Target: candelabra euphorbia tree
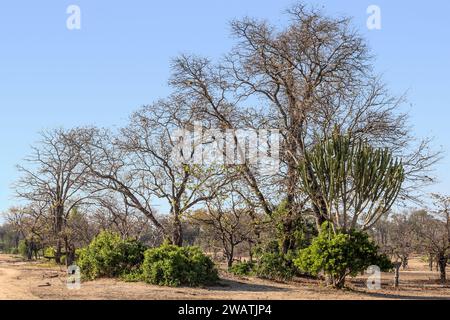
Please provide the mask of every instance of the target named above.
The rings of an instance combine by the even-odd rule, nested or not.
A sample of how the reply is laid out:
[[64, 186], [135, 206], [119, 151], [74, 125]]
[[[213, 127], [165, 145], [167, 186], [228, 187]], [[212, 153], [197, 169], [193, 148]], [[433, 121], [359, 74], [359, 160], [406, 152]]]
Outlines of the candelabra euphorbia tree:
[[401, 160], [394, 158], [391, 152], [387, 149], [374, 148], [367, 142], [360, 139], [354, 139], [350, 136], [340, 134], [336, 131], [331, 137], [314, 145], [305, 155], [299, 167], [303, 191], [309, 196], [312, 203], [319, 208], [324, 219], [332, 223], [333, 228], [344, 232], [353, 229], [367, 230], [382, 216], [388, 212], [394, 203], [398, 195], [404, 179], [404, 171]]

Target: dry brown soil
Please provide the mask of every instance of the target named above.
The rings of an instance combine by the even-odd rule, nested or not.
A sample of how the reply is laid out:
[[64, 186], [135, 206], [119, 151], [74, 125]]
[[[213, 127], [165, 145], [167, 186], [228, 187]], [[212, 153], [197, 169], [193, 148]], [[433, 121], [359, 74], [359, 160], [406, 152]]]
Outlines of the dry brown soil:
[[383, 273], [382, 278], [382, 289], [373, 291], [366, 289], [366, 278], [362, 276], [349, 281], [347, 289], [340, 291], [325, 287], [320, 281], [308, 279], [299, 279], [286, 283], [268, 281], [255, 278], [241, 278], [222, 272], [220, 285], [204, 288], [172, 288], [149, 285], [142, 283], [129, 283], [113, 279], [104, 279], [88, 282], [83, 282], [80, 290], [69, 290], [66, 285], [66, 271], [61, 267], [56, 267], [44, 262], [24, 262], [20, 258], [9, 255], [0, 255], [0, 300], [33, 299], [61, 300], [122, 299], [152, 300], [157, 299], [194, 299], [198, 300], [213, 299], [235, 300], [240, 299], [273, 299], [278, 300], [337, 299], [353, 300], [370, 299], [450, 299], [450, 281], [445, 285], [441, 285], [438, 280], [438, 271], [430, 272], [426, 264], [417, 258], [412, 260], [408, 269], [401, 272], [401, 285], [399, 289], [393, 289], [392, 284], [393, 274]]

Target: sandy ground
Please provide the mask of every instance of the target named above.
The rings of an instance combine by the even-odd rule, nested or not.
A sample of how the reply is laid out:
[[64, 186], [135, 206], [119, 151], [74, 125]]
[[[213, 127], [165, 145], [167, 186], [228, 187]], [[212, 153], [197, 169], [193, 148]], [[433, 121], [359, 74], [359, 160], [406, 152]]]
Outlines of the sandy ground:
[[367, 299], [450, 299], [450, 282], [444, 286], [438, 283], [438, 273], [428, 271], [426, 264], [417, 259], [412, 260], [409, 269], [401, 272], [401, 287], [397, 290], [392, 287], [392, 274], [382, 274], [382, 290], [371, 291], [366, 288], [366, 278], [360, 277], [349, 281], [347, 289], [339, 291], [325, 287], [318, 280], [300, 279], [287, 283], [281, 283], [252, 278], [238, 278], [225, 273], [221, 274], [222, 281], [219, 286], [204, 288], [171, 288], [154, 286], [141, 283], [128, 283], [112, 279], [104, 279], [82, 283], [80, 290], [68, 290], [66, 284], [66, 274], [63, 268], [53, 266], [40, 262], [24, 262], [19, 258], [7, 255], [0, 255], [0, 300], [31, 299], [63, 300], [72, 299], [80, 300], [103, 299], [111, 300], [126, 299], [148, 300], [165, 299], [192, 299], [196, 300], [217, 299], [231, 300], [250, 299], [299, 300], [348, 299], [356, 300]]
[[22, 272], [18, 269], [14, 268], [7, 267], [3, 267], [5, 261], [0, 261], [0, 299], [3, 300], [29, 299], [37, 299], [31, 292], [31, 288], [28, 281], [21, 278]]

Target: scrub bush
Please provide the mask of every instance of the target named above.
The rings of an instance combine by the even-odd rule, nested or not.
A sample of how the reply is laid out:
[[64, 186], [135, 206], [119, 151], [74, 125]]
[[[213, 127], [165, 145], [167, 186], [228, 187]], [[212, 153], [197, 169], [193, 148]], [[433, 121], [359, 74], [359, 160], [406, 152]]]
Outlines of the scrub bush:
[[165, 243], [161, 247], [149, 249], [145, 252], [145, 257], [142, 266], [142, 277], [145, 282], [158, 285], [175, 287], [180, 286], [197, 286], [214, 284], [218, 279], [218, 273], [213, 262], [210, 258], [203, 254], [201, 250], [197, 247], [179, 247]]
[[139, 269], [144, 257], [146, 247], [136, 240], [123, 240], [118, 234], [104, 231], [95, 237], [88, 247], [81, 249], [77, 251], [78, 258], [77, 263], [81, 270], [83, 278], [91, 280], [101, 277], [114, 277], [123, 276], [130, 273], [134, 273]]
[[326, 276], [330, 284], [339, 289], [344, 287], [346, 276], [355, 276], [372, 265], [377, 265], [382, 270], [386, 271], [392, 268], [392, 264], [386, 256], [378, 253], [378, 248], [376, 244], [371, 241], [366, 233], [354, 230], [348, 233], [333, 233], [325, 223], [319, 236], [313, 240], [312, 244], [307, 248], [300, 251], [298, 258], [294, 260], [295, 264], [300, 270], [316, 276], [322, 273]]
[[239, 262], [230, 267], [228, 271], [235, 275], [242, 276], [248, 276], [253, 274], [253, 270], [255, 266], [256, 265], [252, 262]]

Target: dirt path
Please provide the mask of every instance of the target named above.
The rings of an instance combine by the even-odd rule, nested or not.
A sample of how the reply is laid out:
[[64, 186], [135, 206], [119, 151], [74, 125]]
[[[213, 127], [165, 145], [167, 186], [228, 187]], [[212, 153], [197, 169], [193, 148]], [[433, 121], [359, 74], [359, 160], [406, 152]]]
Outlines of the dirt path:
[[408, 271], [402, 271], [400, 279], [401, 287], [397, 289], [392, 289], [392, 274], [382, 274], [382, 290], [370, 291], [366, 288], [366, 277], [360, 277], [349, 281], [348, 285], [350, 289], [339, 291], [325, 287], [318, 280], [304, 279], [297, 279], [288, 283], [281, 283], [253, 278], [239, 278], [223, 272], [220, 285], [206, 288], [173, 288], [154, 286], [143, 283], [128, 283], [113, 279], [103, 279], [82, 283], [80, 290], [69, 290], [66, 285], [66, 274], [63, 268], [46, 265], [41, 262], [35, 263], [23, 262], [10, 256], [0, 254], [0, 299], [36, 299], [59, 300], [90, 300], [94, 299], [109, 300], [129, 299], [138, 300], [156, 300], [160, 299], [173, 300], [181, 299], [186, 300], [212, 299], [231, 300], [245, 299], [312, 300], [335, 299], [339, 300], [394, 299], [450, 299], [450, 285], [442, 286], [438, 280], [438, 273], [428, 271], [425, 263], [418, 260], [412, 261]]
[[22, 281], [21, 277], [21, 271], [11, 268], [11, 264], [16, 263], [12, 260], [5, 257], [0, 258], [0, 300], [33, 299], [37, 298], [32, 294], [28, 285], [26, 281]]

